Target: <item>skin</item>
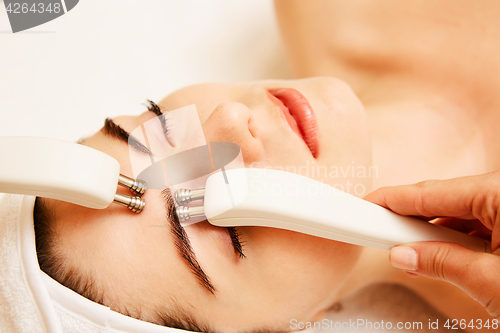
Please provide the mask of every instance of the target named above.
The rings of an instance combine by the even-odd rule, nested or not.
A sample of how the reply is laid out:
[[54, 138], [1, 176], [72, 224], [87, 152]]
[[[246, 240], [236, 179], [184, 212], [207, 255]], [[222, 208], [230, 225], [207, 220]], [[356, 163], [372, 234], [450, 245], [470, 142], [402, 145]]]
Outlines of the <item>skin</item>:
[[[500, 24], [495, 14], [499, 5], [497, 1], [381, 2], [314, 1], [276, 0], [276, 11], [283, 38], [297, 78], [324, 75], [338, 77], [349, 84], [359, 100], [340, 81], [323, 79], [292, 82], [264, 82], [260, 88], [256, 85], [195, 86], [172, 94], [160, 103], [166, 110], [196, 103], [208, 141], [228, 141], [237, 143], [242, 149], [246, 163], [262, 162], [262, 166], [302, 166], [312, 159], [303, 143], [284, 128], [276, 125], [279, 117], [271, 117], [259, 92], [263, 87], [295, 87], [308, 98], [317, 116], [321, 143], [317, 162], [326, 165], [374, 165], [378, 167], [378, 176], [372, 179], [323, 179], [333, 185], [354, 181], [370, 188], [483, 173], [500, 168], [498, 129], [500, 122], [499, 74]], [[323, 310], [333, 301], [375, 281], [391, 280], [412, 288], [448, 317], [468, 320], [489, 317], [481, 306], [452, 285], [421, 278], [414, 279], [387, 269], [387, 253], [368, 250], [282, 231], [248, 228], [242, 230], [247, 258], [239, 261], [222, 253], [207, 229], [193, 227], [188, 232], [201, 264], [219, 290], [216, 298], [206, 294], [175, 255], [168, 235], [148, 226], [148, 220], [162, 219], [164, 212], [158, 195], [147, 192], [148, 210], [135, 217], [119, 207], [111, 207], [102, 213], [58, 202], [61, 243], [72, 263], [97, 279], [102, 290], [106, 290], [106, 300], [117, 312], [132, 304], [143, 310], [152, 308], [160, 304], [170, 306], [172, 297], [188, 311], [196, 307], [198, 317], [223, 330], [247, 329], [279, 323], [285, 330], [291, 317], [306, 320], [320, 317]], [[125, 174], [130, 171], [126, 156], [126, 148], [99, 133], [84, 143], [120, 159], [122, 170]], [[136, 127], [141, 118], [116, 118], [128, 131]], [[150, 313], [142, 310], [142, 314], [146, 320]], [[359, 99], [367, 110], [364, 116]], [[371, 131], [371, 143], [366, 135]]]
[[[485, 173], [500, 169], [500, 142], [497, 137], [500, 120], [500, 101], [499, 92], [500, 23], [494, 15], [499, 9], [500, 3], [496, 1], [456, 1], [404, 2], [390, 0], [380, 1], [342, 1], [322, 0], [311, 2], [296, 0], [275, 0], [276, 15], [292, 67], [297, 77], [329, 75], [341, 78], [349, 84], [365, 106], [373, 140], [373, 164], [379, 167], [379, 176], [373, 180], [375, 190], [382, 186], [415, 183], [431, 179], [444, 179]], [[439, 283], [423, 278], [408, 280], [400, 274], [395, 280], [415, 290], [448, 317], [472, 320], [490, 318], [479, 303], [470, 300], [466, 294], [447, 283]], [[363, 275], [365, 265], [359, 264], [360, 269], [352, 275], [356, 280]]]
[[[500, 203], [498, 188], [500, 181], [500, 171], [487, 174], [440, 181], [439, 180], [422, 182], [414, 185], [410, 185], [382, 188], [370, 194], [366, 199], [397, 212], [401, 214], [420, 216], [424, 218], [431, 219], [436, 216], [446, 216], [446, 218], [441, 218], [434, 222], [466, 233], [473, 233], [491, 240], [492, 254], [475, 252], [454, 244], [433, 242], [428, 244], [422, 243], [408, 244], [391, 249], [391, 260], [395, 266], [408, 270], [413, 274], [421, 275], [455, 284], [480, 303], [493, 317], [500, 318], [500, 284], [497, 278], [500, 271], [500, 259], [498, 255], [500, 242], [499, 235], [500, 226], [498, 222]], [[409, 262], [397, 257], [397, 252], [400, 248], [408, 252], [408, 248], [415, 249], [415, 260]]]
[[310, 3], [299, 0], [275, 0], [276, 14], [291, 65], [297, 78], [324, 75], [339, 77], [350, 85], [366, 108], [373, 141], [373, 164], [379, 167], [379, 177], [374, 180], [374, 187], [414, 183], [430, 179], [443, 179], [489, 172], [500, 168], [500, 141], [496, 138], [500, 121], [499, 75], [500, 71], [500, 23], [494, 14], [500, 10], [498, 1], [458, 1], [402, 2], [390, 0], [380, 1], [339, 1], [321, 0]]
[[[57, 227], [60, 247], [71, 266], [95, 278], [100, 290], [104, 290], [104, 303], [119, 312], [128, 312], [145, 320], [153, 320], [153, 310], [179, 308], [194, 314], [197, 320], [221, 331], [243, 331], [266, 327], [278, 330], [288, 330], [290, 320], [308, 321], [321, 316], [323, 311], [336, 301], [343, 285], [361, 252], [360, 247], [278, 229], [254, 227], [237, 228], [245, 244], [244, 251], [246, 258], [238, 258], [229, 244], [220, 238], [220, 229], [205, 222], [186, 227], [186, 231], [200, 263], [217, 290], [214, 296], [201, 287], [178, 256], [167, 228], [158, 229], [158, 225], [165, 224], [165, 208], [159, 191], [149, 190], [144, 197], [148, 205], [140, 215], [134, 215], [122, 207], [112, 206], [103, 211], [89, 209], [65, 203], [56, 203]], [[273, 167], [295, 167], [316, 165], [346, 167], [354, 165], [368, 168], [371, 160], [371, 148], [364, 108], [348, 86], [339, 80], [328, 77], [294, 81], [269, 81], [230, 85], [206, 84], [184, 88], [170, 95], [159, 103], [167, 111], [191, 104], [196, 105], [207, 141], [223, 141], [236, 143], [241, 147], [246, 166]], [[319, 153], [315, 159], [304, 142], [286, 123], [280, 109], [269, 100], [266, 89], [291, 87], [300, 91], [309, 101], [317, 118], [320, 140]], [[113, 156], [120, 162], [122, 174], [132, 174], [127, 145], [99, 132], [82, 143]], [[331, 185], [359, 184], [367, 193], [371, 186], [369, 178], [321, 178]], [[113, 120], [129, 132], [151, 117], [151, 112], [137, 117], [118, 117]]]

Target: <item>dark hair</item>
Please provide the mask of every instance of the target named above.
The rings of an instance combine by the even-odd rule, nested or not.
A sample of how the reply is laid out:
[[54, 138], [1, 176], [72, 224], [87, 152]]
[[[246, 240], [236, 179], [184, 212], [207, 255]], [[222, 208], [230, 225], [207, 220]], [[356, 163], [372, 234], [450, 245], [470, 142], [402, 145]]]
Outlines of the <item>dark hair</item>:
[[33, 215], [34, 219], [35, 241], [38, 260], [41, 270], [58, 282], [70, 289], [95, 302], [103, 305], [103, 293], [98, 290], [92, 277], [84, 277], [68, 265], [63, 255], [59, 250], [57, 232], [55, 225], [56, 217], [43, 198], [36, 198]]
[[[40, 268], [48, 275], [61, 284], [87, 298], [102, 305], [110, 306], [104, 303], [104, 291], [99, 288], [95, 280], [90, 276], [83, 275], [81, 271], [76, 268], [71, 267], [70, 262], [63, 254], [59, 247], [58, 238], [58, 233], [56, 227], [56, 218], [53, 208], [49, 206], [46, 200], [36, 197], [33, 215], [34, 221], [35, 238], [37, 255]], [[180, 311], [175, 311], [170, 314], [166, 311], [154, 311], [156, 319], [153, 323], [160, 325], [187, 330], [199, 332], [208, 332], [214, 331], [200, 325], [191, 317]], [[141, 315], [142, 311], [138, 310], [133, 312], [127, 309], [121, 309], [122, 314], [142, 320]]]

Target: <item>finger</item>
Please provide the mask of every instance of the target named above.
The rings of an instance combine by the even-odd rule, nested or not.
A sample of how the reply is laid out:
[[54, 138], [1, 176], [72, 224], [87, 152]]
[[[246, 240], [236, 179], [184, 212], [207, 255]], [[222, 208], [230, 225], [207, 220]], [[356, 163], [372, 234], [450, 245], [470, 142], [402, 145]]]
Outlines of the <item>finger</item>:
[[432, 222], [432, 223], [462, 232], [474, 236], [478, 237], [491, 242], [491, 247], [492, 251], [497, 250], [500, 246], [500, 214], [496, 218], [497, 221], [493, 223], [494, 225], [493, 230], [491, 230], [480, 221], [478, 220], [464, 220], [450, 217], [446, 218], [439, 218]]
[[402, 215], [411, 215], [428, 217], [441, 216], [448, 216], [464, 218], [474, 218], [471, 214], [470, 204], [476, 194], [470, 190], [474, 187], [460, 181], [458, 185], [456, 182], [448, 183], [446, 181], [430, 180], [416, 184], [391, 187], [383, 187], [367, 195], [364, 199], [382, 206]]
[[478, 231], [474, 231], [470, 233], [469, 234], [469, 235], [480, 238], [487, 241], [491, 243], [491, 233], [489, 234], [485, 234]]
[[419, 276], [419, 275], [415, 273], [407, 271], [405, 272], [409, 277], [414, 278], [420, 277]]
[[[500, 247], [500, 221], [497, 221], [492, 232], [492, 241], [491, 248], [492, 246], [492, 251], [495, 251], [499, 249]], [[500, 219], [500, 215], [499, 214], [498, 219]]]
[[[447, 180], [431, 180], [412, 185], [407, 185], [381, 188], [367, 195], [365, 199], [382, 206], [402, 215], [416, 215], [428, 217], [437, 216], [446, 216], [464, 219], [478, 219], [485, 223], [484, 219], [491, 219], [499, 209], [500, 203], [500, 198], [498, 194], [500, 187], [500, 172], [477, 176], [463, 177]], [[489, 222], [487, 226], [492, 228], [493, 223]]]
[[444, 218], [439, 218], [433, 221], [432, 223], [438, 225], [455, 230], [465, 233], [468, 233], [474, 230], [468, 222], [473, 220], [465, 220], [453, 217], [442, 217]]
[[478, 220], [465, 220], [452, 217], [448, 217], [444, 218], [439, 218], [431, 223], [435, 224], [464, 233], [470, 234], [472, 232], [478, 232], [484, 234], [491, 235], [491, 230], [486, 227]]
[[464, 220], [451, 217], [445, 218], [439, 218], [432, 222], [432, 223], [467, 234], [486, 240], [489, 242], [491, 242], [492, 231], [485, 227], [480, 221], [476, 220]]
[[415, 215], [411, 217], [413, 217], [427, 222], [431, 222], [431, 221], [439, 218], [441, 217], [435, 216], [428, 216], [430, 217], [424, 216]]
[[500, 278], [500, 257], [492, 254], [475, 252], [457, 244], [436, 242], [420, 242], [394, 247], [390, 253], [391, 264], [397, 268], [431, 278], [446, 281], [459, 287], [484, 306], [490, 314], [496, 317], [500, 317]]

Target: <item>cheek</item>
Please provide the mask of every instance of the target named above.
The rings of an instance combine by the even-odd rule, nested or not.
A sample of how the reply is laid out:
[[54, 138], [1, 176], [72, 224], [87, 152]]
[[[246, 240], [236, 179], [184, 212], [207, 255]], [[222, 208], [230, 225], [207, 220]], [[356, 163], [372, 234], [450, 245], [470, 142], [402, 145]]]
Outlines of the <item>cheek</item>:
[[341, 84], [332, 86], [328, 89], [321, 91], [324, 104], [318, 103], [318, 125], [320, 129], [322, 146], [316, 164], [312, 166], [315, 178], [348, 193], [362, 197], [371, 191], [372, 177], [376, 177], [377, 171], [372, 165], [372, 143], [367, 118], [363, 105], [349, 89]]
[[366, 114], [362, 105], [354, 96], [350, 96], [346, 91], [347, 96], [341, 96], [327, 100], [327, 104], [324, 106], [325, 112], [321, 113], [322, 119], [318, 121], [320, 127], [323, 126], [321, 133], [325, 140], [331, 151], [337, 153], [336, 158], [348, 160], [349, 159], [356, 159], [369, 162], [371, 155], [371, 141]]
[[303, 296], [315, 300], [326, 298], [331, 300], [347, 277], [360, 255], [361, 247], [284, 230], [269, 228], [248, 228], [242, 232], [249, 240], [245, 239], [251, 246], [248, 256], [253, 255], [257, 258], [262, 273], [272, 276], [276, 276], [280, 282], [280, 287], [288, 291], [291, 295], [299, 293]]

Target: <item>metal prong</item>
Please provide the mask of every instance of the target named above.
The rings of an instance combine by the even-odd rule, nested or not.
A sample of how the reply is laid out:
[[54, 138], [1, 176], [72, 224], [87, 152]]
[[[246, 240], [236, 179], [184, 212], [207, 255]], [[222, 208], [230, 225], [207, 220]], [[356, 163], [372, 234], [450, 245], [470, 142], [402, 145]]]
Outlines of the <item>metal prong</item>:
[[125, 206], [131, 210], [136, 213], [139, 213], [144, 209], [145, 205], [145, 201], [143, 198], [136, 196], [131, 196], [125, 195], [118, 193], [116, 193], [114, 198], [114, 202]]
[[183, 206], [179, 206], [176, 210], [180, 222], [183, 222], [191, 218], [195, 217], [204, 216], [204, 207], [202, 206], [191, 207]]
[[179, 189], [175, 194], [175, 199], [179, 205], [183, 205], [193, 201], [203, 199], [205, 194], [205, 190], [203, 189], [190, 190], [188, 189]]
[[147, 184], [143, 181], [138, 179], [136, 180], [120, 174], [118, 179], [118, 183], [123, 186], [129, 188], [130, 191], [139, 196], [142, 196], [145, 192], [147, 188]]

